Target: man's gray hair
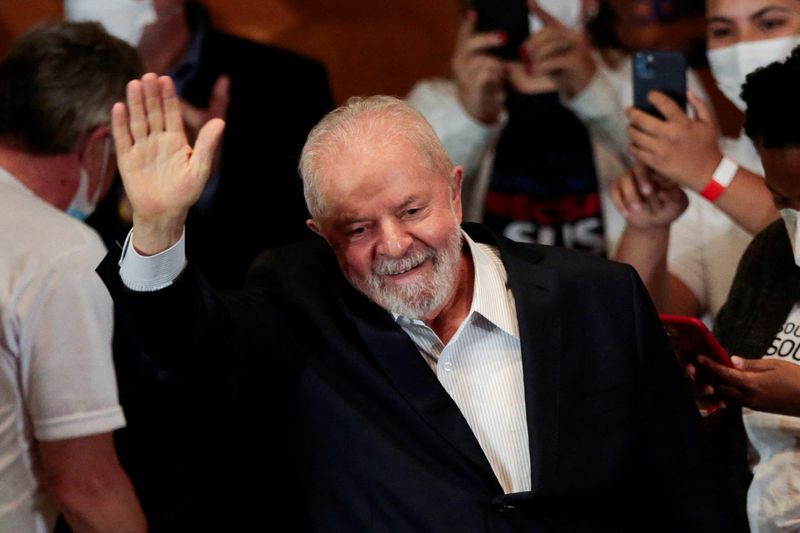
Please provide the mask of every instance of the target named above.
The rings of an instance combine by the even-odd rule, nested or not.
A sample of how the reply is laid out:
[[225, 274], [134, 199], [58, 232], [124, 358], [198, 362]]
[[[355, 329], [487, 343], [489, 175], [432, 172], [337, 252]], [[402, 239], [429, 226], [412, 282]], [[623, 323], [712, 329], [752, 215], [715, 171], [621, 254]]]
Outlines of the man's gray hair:
[[315, 218], [322, 214], [325, 206], [318, 185], [323, 171], [320, 167], [326, 158], [345, 151], [363, 141], [368, 141], [370, 148], [379, 149], [403, 142], [409, 143], [427, 158], [434, 172], [446, 179], [451, 179], [452, 163], [433, 129], [420, 113], [400, 99], [390, 96], [371, 96], [367, 97], [353, 97], [344, 105], [327, 114], [310, 132], [300, 158], [299, 171], [303, 181], [305, 199], [310, 213]]

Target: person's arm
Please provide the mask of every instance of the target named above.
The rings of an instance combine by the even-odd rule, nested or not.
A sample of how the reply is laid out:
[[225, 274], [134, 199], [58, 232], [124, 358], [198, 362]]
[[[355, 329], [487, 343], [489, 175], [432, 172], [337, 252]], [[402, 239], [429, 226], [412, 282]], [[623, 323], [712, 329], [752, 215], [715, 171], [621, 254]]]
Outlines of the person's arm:
[[132, 244], [143, 255], [152, 255], [169, 248], [180, 239], [188, 211], [200, 196], [211, 171], [213, 158], [224, 128], [224, 121], [217, 118], [208, 121], [199, 132], [194, 148], [190, 147], [185, 134], [180, 103], [171, 78], [150, 73], [127, 84], [127, 105], [118, 102], [112, 109], [112, 125], [119, 167], [127, 195], [133, 208], [133, 223]]
[[476, 16], [474, 12], [470, 12], [461, 25], [451, 61], [454, 80], [425, 80], [417, 84], [406, 97], [406, 101], [423, 115], [433, 127], [453, 162], [464, 167], [466, 177], [477, 176], [483, 157], [496, 141], [506, 120], [504, 108], [505, 94], [505, 67], [502, 61], [488, 53], [490, 49], [503, 43], [505, 38], [502, 33], [495, 32], [479, 33], [475, 32]]
[[[630, 123], [628, 130], [631, 141], [630, 152], [640, 162], [669, 179], [699, 193], [705, 190], [723, 159], [713, 119], [707, 104], [689, 92], [689, 100], [697, 115], [696, 119], [692, 119], [670, 98], [663, 93], [653, 92], [648, 95], [649, 100], [664, 116], [666, 120], [661, 120], [635, 108], [629, 108], [627, 113]], [[756, 234], [779, 217], [772, 198], [761, 177], [739, 166], [730, 184], [715, 201], [715, 205], [750, 233]]]
[[147, 530], [146, 520], [129, 479], [118, 462], [111, 432], [84, 437], [51, 441], [37, 441], [37, 448], [42, 470], [44, 488], [54, 501], [67, 522], [75, 533], [113, 532], [118, 533], [128, 533], [143, 532]]
[[697, 316], [701, 311], [700, 303], [690, 290], [677, 278], [668, 272], [667, 255], [670, 239], [670, 226], [686, 209], [688, 202], [686, 195], [681, 189], [665, 181], [651, 178], [647, 169], [637, 164], [631, 172], [622, 176], [612, 185], [611, 194], [617, 209], [623, 214], [628, 224], [618, 245], [614, 260], [629, 264], [637, 270], [659, 312]]

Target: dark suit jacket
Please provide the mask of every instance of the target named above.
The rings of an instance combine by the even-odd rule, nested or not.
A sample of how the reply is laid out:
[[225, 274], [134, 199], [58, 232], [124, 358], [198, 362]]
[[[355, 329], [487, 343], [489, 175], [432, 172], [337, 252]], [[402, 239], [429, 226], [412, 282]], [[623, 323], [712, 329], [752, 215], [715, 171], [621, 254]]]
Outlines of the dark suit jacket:
[[[153, 355], [178, 372], [223, 375], [244, 367], [264, 378], [265, 407], [276, 402], [289, 408], [287, 420], [312, 522], [317, 531], [483, 532], [526, 531], [738, 531], [730, 516], [722, 478], [711, 464], [698, 415], [646, 292], [631, 268], [567, 250], [513, 243], [472, 224], [467, 230], [475, 239], [499, 246], [515, 299], [520, 326], [532, 474], [532, 491], [504, 496], [489, 464], [462, 415], [412, 343], [388, 313], [354, 290], [343, 278], [331, 250], [324, 243], [305, 243], [261, 255], [251, 272], [247, 293], [218, 295], [202, 287], [203, 281], [191, 267], [169, 288], [155, 293], [133, 293], [123, 288], [117, 274], [116, 257], [110, 256], [100, 268], [126, 323]], [[282, 431], [267, 421], [253, 421], [277, 432]]]

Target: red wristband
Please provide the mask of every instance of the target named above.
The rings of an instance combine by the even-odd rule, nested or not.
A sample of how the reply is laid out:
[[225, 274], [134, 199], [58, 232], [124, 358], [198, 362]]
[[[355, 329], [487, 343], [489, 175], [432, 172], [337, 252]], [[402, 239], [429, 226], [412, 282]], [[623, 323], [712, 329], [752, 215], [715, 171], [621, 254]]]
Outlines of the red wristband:
[[714, 172], [710, 181], [700, 194], [710, 202], [715, 202], [730, 184], [738, 171], [739, 167], [736, 163], [727, 157], [723, 157], [718, 166]]

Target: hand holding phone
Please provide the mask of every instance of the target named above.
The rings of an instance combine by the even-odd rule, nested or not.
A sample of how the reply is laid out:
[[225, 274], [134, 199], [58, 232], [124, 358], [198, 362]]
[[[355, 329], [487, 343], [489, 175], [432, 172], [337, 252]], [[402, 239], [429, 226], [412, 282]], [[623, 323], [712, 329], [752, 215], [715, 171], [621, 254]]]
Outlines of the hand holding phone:
[[713, 388], [709, 387], [712, 383], [703, 366], [698, 364], [697, 360], [698, 356], [706, 356], [726, 367], [733, 368], [733, 363], [729, 355], [701, 320], [695, 317], [671, 315], [659, 315], [676, 356], [684, 367], [695, 391], [696, 401], [702, 415], [707, 416], [718, 410], [721, 404], [719, 398], [712, 392]]
[[648, 101], [647, 95], [652, 91], [659, 91], [667, 95], [675, 101], [681, 109], [686, 109], [687, 100], [686, 63], [684, 56], [676, 51], [637, 51], [632, 58], [633, 63], [632, 67], [634, 102], [635, 107], [663, 120], [664, 118], [660, 111]]
[[684, 364], [696, 364], [698, 356], [705, 355], [728, 367], [733, 368], [733, 364], [729, 355], [712, 333], [700, 319], [688, 316], [668, 315], [659, 315], [677, 357]]
[[472, 0], [473, 8], [477, 16], [476, 31], [481, 32], [503, 32], [507, 38], [505, 43], [489, 50], [491, 54], [503, 60], [514, 61], [519, 59], [519, 48], [527, 38], [529, 34], [528, 8], [526, 0]]

